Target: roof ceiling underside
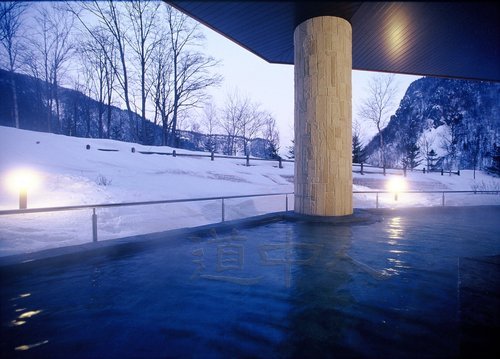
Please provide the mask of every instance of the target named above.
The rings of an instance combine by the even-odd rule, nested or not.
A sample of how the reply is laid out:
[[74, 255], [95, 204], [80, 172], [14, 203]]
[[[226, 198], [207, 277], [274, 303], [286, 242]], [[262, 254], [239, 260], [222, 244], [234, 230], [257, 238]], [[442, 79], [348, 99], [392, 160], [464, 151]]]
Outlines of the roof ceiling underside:
[[293, 64], [293, 33], [296, 26], [307, 19], [318, 16], [338, 16], [350, 21], [353, 31], [353, 69], [396, 73], [483, 80], [500, 82], [500, 17], [499, 5], [491, 2], [371, 2], [299, 1], [295, 2], [271, 1], [169, 1], [168, 3], [271, 63]]

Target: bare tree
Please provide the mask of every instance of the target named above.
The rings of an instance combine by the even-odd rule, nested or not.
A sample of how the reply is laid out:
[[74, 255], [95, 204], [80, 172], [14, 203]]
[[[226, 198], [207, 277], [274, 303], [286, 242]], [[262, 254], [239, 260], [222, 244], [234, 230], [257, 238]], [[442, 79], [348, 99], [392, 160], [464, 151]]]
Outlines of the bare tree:
[[266, 147], [266, 157], [271, 158], [275, 158], [280, 157], [278, 153], [280, 144], [279, 136], [279, 132], [277, 127], [275, 118], [268, 113], [264, 120], [262, 134], [264, 138], [267, 142]]
[[171, 80], [172, 76], [172, 68], [171, 53], [168, 40], [163, 35], [158, 41], [158, 45], [155, 49], [152, 56], [152, 64], [150, 74], [151, 91], [150, 95], [154, 104], [154, 111], [153, 124], [161, 123], [162, 129], [162, 145], [167, 145], [169, 134], [171, 131], [171, 122], [170, 120], [173, 109], [173, 85]]
[[228, 155], [236, 155], [237, 148], [236, 147], [236, 137], [241, 135], [241, 122], [244, 117], [249, 117], [251, 112], [251, 107], [250, 100], [246, 97], [242, 98], [236, 90], [228, 93], [222, 113], [222, 116], [219, 123], [227, 136], [227, 141], [224, 153]]
[[[81, 42], [78, 49], [84, 70], [87, 75], [86, 87], [90, 90], [93, 98], [97, 100], [98, 114], [98, 138], [110, 138], [111, 114], [111, 110], [113, 95], [113, 89], [115, 76], [109, 59], [115, 59], [116, 53], [114, 47], [114, 43], [107, 33], [96, 27], [93, 36], [89, 36], [88, 40]], [[106, 121], [106, 125], [104, 125], [104, 120], [105, 112], [107, 112]], [[100, 46], [105, 43], [105, 47]]]
[[211, 86], [218, 85], [222, 79], [219, 75], [212, 74], [211, 71], [218, 63], [213, 58], [209, 57], [194, 49], [204, 38], [199, 28], [198, 24], [191, 22], [187, 16], [175, 10], [171, 7], [167, 5], [166, 10], [167, 24], [169, 32], [172, 66], [172, 81], [173, 87], [172, 112], [170, 145], [175, 147], [178, 145], [176, 133], [178, 125], [180, 111], [199, 106], [202, 103], [207, 99], [204, 92], [205, 89]]
[[457, 161], [459, 138], [461, 137], [460, 128], [462, 121], [463, 115], [457, 111], [458, 112], [453, 112], [448, 115], [446, 121], [447, 126], [445, 127], [445, 131], [441, 131], [441, 147], [446, 151], [445, 159], [446, 165], [446, 169], [451, 170], [453, 166], [455, 166]]
[[[90, 34], [104, 51], [113, 70], [116, 79], [122, 91], [116, 91], [125, 103], [130, 123], [134, 123], [134, 118], [131, 106], [129, 86], [129, 82], [128, 63], [126, 55], [127, 51], [126, 29], [123, 23], [124, 19], [121, 8], [117, 3], [119, 2], [113, 0], [101, 1], [95, 0], [91, 2], [83, 1], [79, 2], [79, 7], [73, 6], [73, 4], [68, 4], [68, 11], [74, 14], [83, 28]], [[97, 26], [103, 31], [108, 33], [114, 42], [114, 47], [118, 54], [117, 59], [108, 54], [106, 50], [108, 42], [100, 42], [100, 38], [94, 35], [96, 27], [89, 25], [88, 19], [85, 15], [92, 15], [98, 24]]]
[[142, 0], [138, 0], [130, 2], [125, 2], [128, 15], [128, 19], [131, 25], [133, 31], [130, 37], [126, 37], [128, 43], [132, 49], [136, 59], [134, 62], [139, 73], [140, 91], [140, 106], [142, 121], [142, 143], [149, 143], [146, 124], [146, 104], [152, 84], [147, 82], [147, 78], [148, 68], [151, 64], [154, 49], [159, 45], [159, 37], [156, 32], [156, 16], [159, 9], [160, 3], [156, 1]]
[[208, 136], [208, 138], [205, 144], [205, 149], [210, 152], [216, 152], [216, 147], [215, 134], [217, 130], [218, 126], [217, 115], [217, 108], [210, 102], [205, 105], [203, 113], [202, 122], [203, 127], [204, 131]]
[[52, 85], [56, 108], [56, 114], [60, 128], [60, 132], [62, 132], [63, 125], [60, 110], [59, 87], [60, 83], [60, 79], [65, 68], [66, 63], [73, 54], [75, 47], [71, 36], [74, 23], [74, 18], [54, 5], [52, 12], [52, 17], [50, 18], [54, 43], [51, 61]]
[[33, 31], [30, 37], [30, 48], [27, 52], [25, 61], [34, 77], [39, 78], [43, 81], [44, 85], [43, 86], [42, 97], [45, 103], [46, 119], [48, 132], [52, 132], [53, 97], [51, 93], [52, 91], [51, 83], [52, 83], [50, 60], [50, 55], [52, 47], [52, 43], [50, 33], [50, 27], [49, 14], [42, 9], [38, 11], [34, 18], [35, 21]]
[[266, 135], [266, 125], [272, 125], [272, 116], [266, 111], [261, 109], [259, 104], [251, 101], [249, 97], [240, 95], [239, 90], [232, 90], [227, 96], [225, 104], [222, 113], [222, 117], [220, 121], [220, 126], [225, 130], [227, 137], [227, 141], [226, 150], [227, 154], [236, 154], [236, 137], [243, 139], [243, 151], [245, 155], [250, 155], [251, 150], [248, 145], [255, 139], [258, 134]]
[[393, 74], [385, 74], [383, 75], [377, 75], [370, 80], [368, 86], [368, 96], [362, 103], [359, 109], [358, 114], [360, 117], [373, 123], [377, 129], [380, 143], [380, 162], [385, 169], [386, 165], [386, 150], [382, 131], [389, 122], [389, 112], [392, 108], [394, 103], [397, 90], [395, 82], [395, 78]]
[[248, 147], [260, 132], [263, 136], [265, 132], [264, 128], [267, 122], [271, 123], [272, 116], [266, 111], [260, 108], [260, 104], [256, 103], [250, 103], [250, 110], [248, 114], [242, 114], [240, 125], [241, 129], [240, 131], [244, 141], [244, 155], [250, 155], [252, 149]]
[[430, 153], [433, 149], [434, 142], [434, 138], [431, 136], [430, 131], [424, 130], [417, 144], [420, 149], [420, 153], [422, 158], [426, 160], [427, 170], [431, 170], [433, 166], [432, 163], [434, 158], [434, 154], [435, 152]]
[[60, 110], [59, 87], [61, 79], [63, 75], [68, 61], [73, 54], [75, 48], [72, 38], [72, 31], [74, 18], [70, 16], [56, 4], [42, 4], [37, 9], [35, 17], [35, 27], [31, 39], [31, 49], [28, 56], [30, 65], [32, 72], [41, 73], [45, 84], [45, 94], [47, 110], [47, 120], [49, 133], [52, 131], [52, 114], [55, 109], [57, 122], [59, 127], [57, 131], [62, 132], [63, 125]]
[[0, 44], [6, 58], [6, 67], [10, 74], [10, 83], [11, 87], [13, 108], [12, 113], [13, 118], [16, 128], [20, 128], [18, 108], [17, 91], [15, 77], [15, 72], [18, 66], [18, 56], [22, 46], [20, 33], [22, 22], [22, 15], [26, 8], [26, 4], [19, 2], [0, 2]]

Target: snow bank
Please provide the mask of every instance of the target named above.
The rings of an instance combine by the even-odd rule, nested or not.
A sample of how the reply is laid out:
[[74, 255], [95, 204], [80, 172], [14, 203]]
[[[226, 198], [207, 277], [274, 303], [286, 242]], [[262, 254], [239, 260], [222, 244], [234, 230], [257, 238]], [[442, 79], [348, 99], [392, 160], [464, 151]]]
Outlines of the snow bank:
[[[176, 157], [153, 154], [146, 155], [138, 152], [172, 152], [172, 148], [141, 145], [110, 140], [79, 138], [0, 127], [0, 210], [15, 209], [18, 205], [18, 193], [9, 191], [6, 185], [6, 178], [11, 171], [21, 167], [35, 170], [41, 179], [38, 188], [28, 193], [28, 208], [128, 202], [271, 193], [293, 192], [294, 163], [284, 163], [281, 170], [277, 162], [251, 161], [251, 166], [246, 168], [244, 160], [194, 157]], [[73, 211], [0, 216], [0, 256], [29, 252], [92, 241], [91, 209]], [[221, 200], [199, 202], [98, 209], [98, 238], [103, 240], [218, 222], [221, 218]], [[472, 171], [462, 171], [462, 176], [434, 173], [424, 175], [418, 170], [407, 175], [408, 190], [469, 190], [479, 186], [500, 189], [500, 180], [477, 171], [475, 181]], [[285, 196], [233, 199], [225, 201], [225, 219], [230, 220], [285, 209]], [[441, 205], [441, 194], [400, 194], [397, 202], [391, 194], [379, 195], [379, 205], [385, 207]], [[354, 191], [383, 190], [388, 179], [401, 174], [387, 175], [354, 173]], [[446, 205], [485, 204], [500, 204], [500, 195], [446, 195]], [[354, 207], [375, 208], [375, 194], [354, 194]], [[175, 150], [179, 153], [197, 154], [186, 150]], [[289, 198], [289, 208], [293, 209], [293, 198]]]

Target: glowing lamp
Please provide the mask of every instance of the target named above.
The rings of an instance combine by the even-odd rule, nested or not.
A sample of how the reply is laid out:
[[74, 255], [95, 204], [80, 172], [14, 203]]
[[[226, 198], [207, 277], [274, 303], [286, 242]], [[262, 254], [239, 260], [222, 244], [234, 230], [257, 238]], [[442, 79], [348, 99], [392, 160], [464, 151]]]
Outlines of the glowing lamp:
[[396, 202], [398, 199], [398, 193], [402, 192], [402, 191], [406, 190], [407, 186], [407, 184], [404, 178], [398, 177], [394, 177], [389, 180], [387, 184], [387, 188], [389, 191], [394, 193], [394, 198]]
[[7, 184], [10, 189], [15, 192], [19, 194], [19, 209], [27, 209], [27, 192], [37, 187], [39, 180], [38, 175], [34, 171], [27, 169], [19, 169], [10, 173], [7, 177]]

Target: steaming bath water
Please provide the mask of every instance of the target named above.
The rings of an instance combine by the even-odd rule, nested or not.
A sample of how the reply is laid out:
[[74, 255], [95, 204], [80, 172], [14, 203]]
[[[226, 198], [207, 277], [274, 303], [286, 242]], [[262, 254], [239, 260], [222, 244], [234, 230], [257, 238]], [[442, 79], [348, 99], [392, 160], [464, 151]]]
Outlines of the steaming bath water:
[[216, 227], [205, 235], [180, 237], [142, 250], [108, 249], [105, 253], [89, 257], [72, 257], [55, 263], [31, 265], [29, 270], [21, 270], [22, 266], [1, 269], [1, 318], [0, 341], [2, 357], [243, 357], [322, 357], [341, 356], [386, 357], [458, 356], [490, 349], [495, 344], [491, 332], [498, 329], [498, 298], [500, 239], [500, 206], [481, 207], [412, 209], [377, 212], [378, 221], [362, 224], [333, 224], [283, 220], [251, 228], [235, 229], [229, 233], [217, 233]]

